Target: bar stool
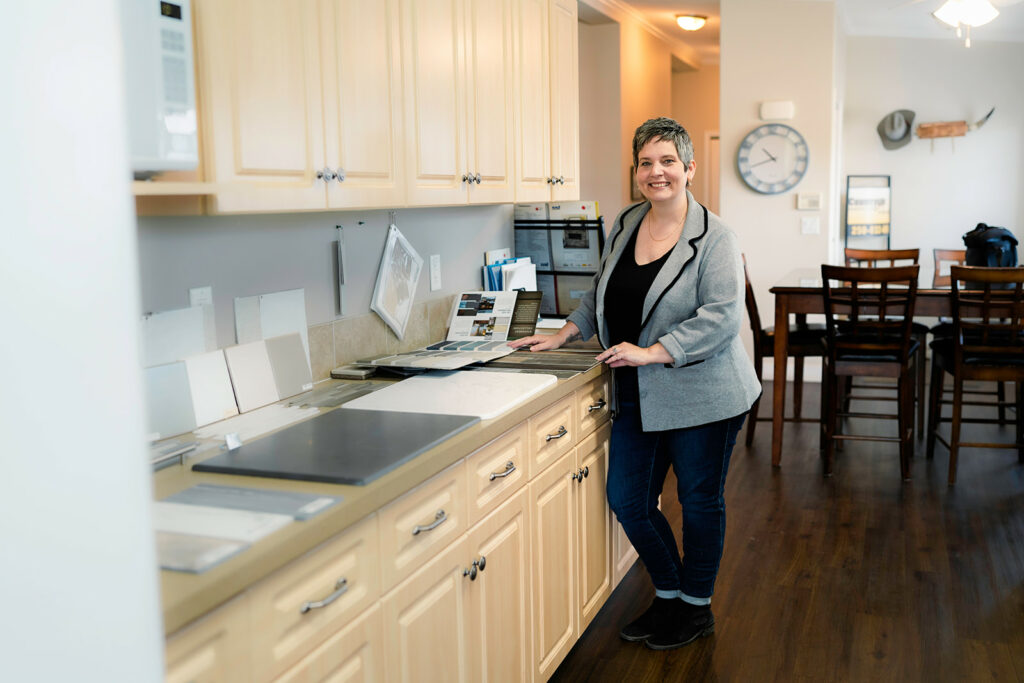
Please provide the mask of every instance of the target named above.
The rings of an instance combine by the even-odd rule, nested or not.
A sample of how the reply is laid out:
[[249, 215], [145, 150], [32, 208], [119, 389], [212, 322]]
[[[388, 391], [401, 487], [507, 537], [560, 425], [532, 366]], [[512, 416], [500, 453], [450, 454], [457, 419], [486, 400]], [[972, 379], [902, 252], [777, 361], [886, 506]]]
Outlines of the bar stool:
[[[797, 314], [795, 324], [789, 326], [788, 342], [786, 350], [787, 358], [794, 357], [794, 381], [793, 402], [794, 416], [784, 419], [791, 422], [819, 422], [818, 418], [801, 418], [804, 357], [822, 357], [825, 326], [819, 323], [806, 324], [806, 314]], [[762, 382], [763, 362], [766, 357], [770, 359], [774, 357], [774, 327], [762, 328], [757, 305], [747, 267], [746, 254], [742, 255], [745, 280], [745, 303], [753, 337], [754, 366], [758, 381]], [[758, 418], [760, 397], [751, 408], [746, 431], [746, 447], [752, 445], [757, 421], [771, 421], [772, 418]]]
[[[844, 253], [846, 266], [873, 267], [907, 265], [917, 265], [919, 258], [919, 249], [861, 249], [845, 248]], [[923, 438], [925, 431], [925, 408], [926, 350], [927, 338], [930, 328], [922, 323], [912, 322], [911, 331], [918, 344], [917, 375], [916, 373], [917, 386], [915, 395], [917, 404], [917, 438]], [[856, 396], [849, 396], [848, 398], [859, 398]]]
[[[917, 265], [883, 268], [840, 267], [822, 264], [821, 268], [827, 332], [823, 372], [821, 446], [826, 477], [831, 475], [836, 440], [861, 440], [895, 442], [899, 444], [902, 479], [909, 479], [913, 444], [914, 364], [918, 356], [918, 343], [911, 333], [919, 270]], [[843, 409], [844, 399], [841, 384], [853, 376], [893, 378], [897, 380], [897, 416], [881, 413], [853, 412]], [[840, 419], [845, 418], [897, 419], [898, 432], [896, 437], [844, 434], [840, 433]], [[832, 281], [838, 281], [838, 287], [833, 287]]]
[[[951, 298], [954, 335], [932, 341], [932, 364], [927, 456], [933, 458], [935, 440], [942, 442], [950, 451], [948, 484], [952, 486], [956, 481], [959, 450], [964, 447], [983, 448], [1015, 448], [1018, 452], [1018, 461], [1024, 464], [1024, 425], [1019, 418], [1024, 400], [1024, 272], [1024, 268], [994, 268], [963, 266], [951, 266]], [[963, 385], [966, 380], [1016, 382], [1016, 397], [1015, 444], [961, 441], [961, 427], [963, 423], [1000, 423], [997, 419], [963, 418]], [[953, 405], [951, 418], [943, 418], [939, 412], [944, 372], [953, 375]], [[937, 432], [941, 422], [951, 422], [951, 434], [948, 442]]]

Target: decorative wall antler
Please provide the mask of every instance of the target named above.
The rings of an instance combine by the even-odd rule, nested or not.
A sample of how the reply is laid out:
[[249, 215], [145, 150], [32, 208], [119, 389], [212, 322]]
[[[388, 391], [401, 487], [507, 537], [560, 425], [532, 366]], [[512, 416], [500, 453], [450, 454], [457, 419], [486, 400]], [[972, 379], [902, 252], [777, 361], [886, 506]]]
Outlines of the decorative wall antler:
[[923, 123], [916, 128], [916, 134], [918, 138], [927, 139], [964, 136], [968, 131], [978, 129], [987, 122], [994, 112], [994, 106], [987, 114], [976, 122], [970, 124], [966, 121]]

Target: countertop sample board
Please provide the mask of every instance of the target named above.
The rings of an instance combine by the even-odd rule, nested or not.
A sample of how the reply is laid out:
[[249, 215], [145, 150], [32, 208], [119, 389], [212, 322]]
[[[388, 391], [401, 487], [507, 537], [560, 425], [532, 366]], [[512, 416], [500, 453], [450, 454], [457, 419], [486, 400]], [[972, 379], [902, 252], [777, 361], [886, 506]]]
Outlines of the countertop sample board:
[[468, 415], [486, 419], [497, 417], [555, 384], [558, 379], [553, 375], [543, 374], [478, 371], [432, 372], [409, 378], [344, 404], [340, 410], [364, 409], [388, 411], [430, 413], [442, 415]]
[[343, 484], [365, 485], [479, 421], [476, 417], [366, 410], [333, 410], [192, 466], [195, 471]]

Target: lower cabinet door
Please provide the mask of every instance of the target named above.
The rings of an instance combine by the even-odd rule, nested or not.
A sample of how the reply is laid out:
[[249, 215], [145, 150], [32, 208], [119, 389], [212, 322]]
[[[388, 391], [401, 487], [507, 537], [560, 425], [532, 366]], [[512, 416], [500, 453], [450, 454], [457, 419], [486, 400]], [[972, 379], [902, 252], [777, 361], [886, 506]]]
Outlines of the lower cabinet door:
[[582, 478], [578, 480], [579, 565], [578, 576], [580, 595], [580, 615], [579, 634], [585, 630], [611, 593], [612, 587], [611, 564], [611, 541], [606, 492], [607, 457], [611, 425], [607, 423], [581, 442], [577, 449], [578, 459], [578, 471], [582, 471]]
[[398, 683], [460, 683], [472, 680], [467, 671], [468, 649], [466, 620], [468, 612], [465, 603], [471, 582], [468, 573], [472, 566], [472, 560], [466, 536], [462, 536], [442, 551], [432, 560], [384, 596], [382, 602], [387, 647], [386, 680]]
[[247, 683], [252, 680], [249, 656], [249, 619], [247, 595], [242, 596], [215, 610], [198, 621], [171, 635], [166, 644], [166, 683]]
[[524, 488], [475, 526], [469, 535], [471, 558], [481, 568], [469, 587], [467, 604], [469, 608], [467, 640], [470, 644], [469, 676], [472, 681], [482, 683], [527, 682], [532, 675], [530, 613], [531, 560], [528, 490]]
[[375, 605], [348, 626], [336, 633], [278, 679], [276, 683], [376, 683], [384, 679], [384, 655], [383, 622], [379, 605]]
[[575, 450], [570, 450], [530, 483], [530, 505], [532, 517], [533, 569], [533, 619], [534, 645], [533, 654], [535, 681], [546, 681], [572, 647], [577, 636], [578, 582], [576, 570], [576, 528], [577, 484], [575, 464]]

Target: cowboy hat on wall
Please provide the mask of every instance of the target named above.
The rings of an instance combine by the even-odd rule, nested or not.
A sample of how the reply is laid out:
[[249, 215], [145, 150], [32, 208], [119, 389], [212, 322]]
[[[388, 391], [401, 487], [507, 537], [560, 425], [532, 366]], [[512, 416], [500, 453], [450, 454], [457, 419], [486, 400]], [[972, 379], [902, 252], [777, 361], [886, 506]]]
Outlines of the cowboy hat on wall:
[[892, 111], [880, 121], [877, 127], [878, 134], [885, 149], [890, 150], [897, 149], [907, 144], [911, 139], [912, 126], [915, 113], [906, 109]]

